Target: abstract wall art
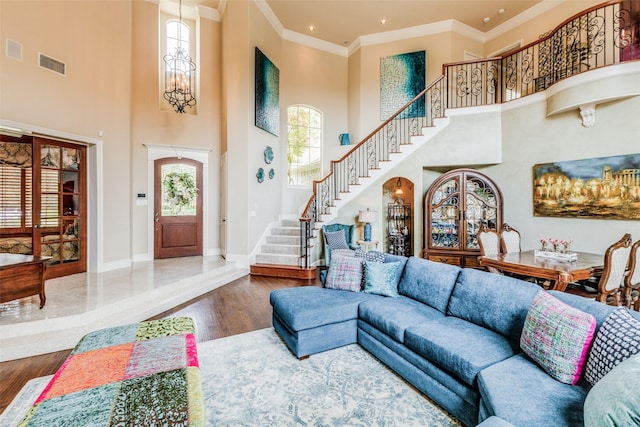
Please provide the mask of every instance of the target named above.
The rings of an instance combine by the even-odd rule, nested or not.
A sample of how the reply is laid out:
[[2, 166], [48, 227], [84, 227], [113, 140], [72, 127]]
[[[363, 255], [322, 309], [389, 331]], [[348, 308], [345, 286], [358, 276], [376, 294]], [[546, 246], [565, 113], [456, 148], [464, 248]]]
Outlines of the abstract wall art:
[[[426, 69], [426, 51], [400, 54], [381, 58], [380, 62], [381, 120], [385, 120], [414, 98], [425, 89]], [[425, 102], [416, 102], [400, 115], [399, 118], [425, 117]]]
[[279, 137], [279, 70], [256, 46], [255, 51], [255, 126]]
[[533, 165], [533, 199], [535, 216], [613, 219], [640, 220], [640, 154], [625, 155]]

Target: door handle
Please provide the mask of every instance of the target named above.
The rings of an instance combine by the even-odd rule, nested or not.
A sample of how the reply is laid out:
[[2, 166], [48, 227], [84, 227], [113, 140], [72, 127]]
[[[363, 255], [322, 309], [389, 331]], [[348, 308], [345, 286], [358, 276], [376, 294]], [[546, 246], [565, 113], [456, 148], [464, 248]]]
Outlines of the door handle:
[[40, 225], [36, 225], [38, 224], [34, 225], [33, 226], [34, 229], [39, 229], [40, 227]]

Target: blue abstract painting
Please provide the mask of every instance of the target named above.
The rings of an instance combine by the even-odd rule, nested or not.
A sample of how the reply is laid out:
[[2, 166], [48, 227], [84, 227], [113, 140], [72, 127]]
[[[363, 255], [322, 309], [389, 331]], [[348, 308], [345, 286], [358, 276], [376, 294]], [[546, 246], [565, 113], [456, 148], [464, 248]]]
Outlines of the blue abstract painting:
[[276, 136], [279, 136], [279, 70], [256, 46], [255, 51], [255, 125], [259, 128], [264, 130]]
[[[425, 89], [426, 69], [426, 54], [424, 50], [416, 52], [400, 54], [381, 58], [380, 66], [381, 90], [381, 120], [386, 120]], [[414, 103], [398, 117], [402, 118], [425, 117], [425, 105], [424, 101]]]

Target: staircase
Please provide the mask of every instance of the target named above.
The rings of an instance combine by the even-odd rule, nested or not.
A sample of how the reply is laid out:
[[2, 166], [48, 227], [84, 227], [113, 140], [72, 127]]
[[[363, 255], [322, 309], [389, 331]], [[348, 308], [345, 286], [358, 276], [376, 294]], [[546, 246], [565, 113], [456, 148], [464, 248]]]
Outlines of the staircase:
[[[340, 159], [331, 162], [330, 172], [323, 178], [313, 183], [313, 192], [298, 221], [286, 221], [272, 231], [251, 269], [252, 274], [274, 275], [293, 278], [296, 270], [311, 275], [313, 259], [312, 251], [321, 223], [329, 223], [336, 215], [339, 209], [350, 202], [362, 191], [421, 147], [448, 124], [445, 114], [446, 109], [463, 108], [499, 104], [540, 92], [558, 81], [576, 74], [619, 63], [630, 54], [630, 43], [623, 45], [611, 35], [620, 35], [626, 31], [620, 26], [632, 21], [630, 11], [624, 7], [626, 2], [618, 0], [594, 7], [571, 18], [534, 43], [499, 57], [443, 65], [443, 75], [433, 81], [426, 89], [389, 118]], [[593, 22], [601, 22], [605, 30], [593, 33]], [[575, 52], [580, 52], [580, 67], [574, 66]], [[290, 236], [298, 239], [285, 241], [280, 238], [285, 231]], [[297, 252], [291, 247], [298, 243]], [[620, 19], [606, 19], [617, 15]], [[557, 46], [566, 47], [558, 51]]]
[[256, 263], [250, 266], [250, 271], [252, 275], [295, 278], [302, 279], [315, 279], [316, 276], [315, 267], [303, 269], [299, 267], [300, 259], [300, 247], [301, 243], [299, 219], [282, 219], [278, 225], [271, 228], [270, 234], [266, 236], [265, 244], [261, 244], [260, 251], [256, 256]]

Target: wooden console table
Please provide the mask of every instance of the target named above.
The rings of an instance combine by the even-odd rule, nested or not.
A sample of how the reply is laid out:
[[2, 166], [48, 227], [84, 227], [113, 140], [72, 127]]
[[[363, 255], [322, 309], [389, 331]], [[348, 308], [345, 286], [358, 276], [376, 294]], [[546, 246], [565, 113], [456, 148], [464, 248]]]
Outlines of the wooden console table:
[[28, 255], [2, 253], [0, 256], [0, 304], [9, 301], [34, 295], [39, 295], [40, 299], [40, 308], [44, 307], [46, 299], [45, 292], [45, 274], [48, 260], [52, 257], [44, 257]]

